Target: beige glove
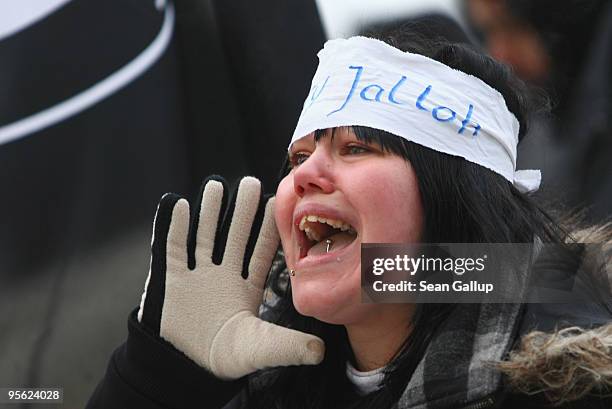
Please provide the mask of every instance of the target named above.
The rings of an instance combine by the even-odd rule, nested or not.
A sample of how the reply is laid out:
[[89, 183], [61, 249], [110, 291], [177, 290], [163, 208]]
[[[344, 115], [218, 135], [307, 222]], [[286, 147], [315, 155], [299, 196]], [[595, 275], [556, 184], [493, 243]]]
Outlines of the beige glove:
[[274, 199], [262, 200], [260, 181], [250, 176], [243, 179], [222, 225], [219, 221], [226, 200], [223, 179], [214, 176], [205, 182], [200, 205], [196, 207], [199, 217], [190, 218], [189, 202], [170, 193], [161, 198], [154, 224], [151, 266], [137, 318], [145, 327], [159, 335], [198, 364], [222, 379], [235, 379], [266, 367], [312, 364], [320, 364], [324, 354], [324, 342], [318, 337], [265, 322], [257, 317], [267, 274], [279, 243], [278, 233], [274, 221]]

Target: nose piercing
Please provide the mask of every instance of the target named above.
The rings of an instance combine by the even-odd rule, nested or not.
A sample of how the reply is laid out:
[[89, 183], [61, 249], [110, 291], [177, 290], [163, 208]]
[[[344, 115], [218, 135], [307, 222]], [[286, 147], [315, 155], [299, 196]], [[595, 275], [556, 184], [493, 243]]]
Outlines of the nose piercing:
[[333, 241], [330, 239], [326, 239], [326, 241], [325, 241], [327, 246], [326, 247], [326, 253], [328, 253], [329, 252], [332, 245], [333, 245]]
[[289, 273], [290, 273], [291, 276], [295, 276], [295, 270], [291, 269]]

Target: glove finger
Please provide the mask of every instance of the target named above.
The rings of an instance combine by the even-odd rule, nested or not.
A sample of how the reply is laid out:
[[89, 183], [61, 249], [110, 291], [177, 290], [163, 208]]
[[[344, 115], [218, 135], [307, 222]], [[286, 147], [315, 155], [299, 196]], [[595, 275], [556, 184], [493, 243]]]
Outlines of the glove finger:
[[211, 179], [206, 182], [201, 195], [201, 199], [197, 222], [197, 229], [191, 231], [196, 235], [195, 243], [197, 244], [194, 249], [196, 265], [201, 266], [211, 264], [211, 261], [215, 243], [215, 238], [219, 223], [219, 218], [223, 202], [224, 194], [224, 184], [221, 180]]
[[168, 273], [175, 271], [184, 271], [187, 267], [187, 238], [189, 230], [190, 208], [187, 200], [181, 198], [175, 204], [172, 212], [172, 216], [168, 232], [166, 247], [166, 262]]
[[[245, 177], [240, 182], [237, 193], [235, 205], [231, 214], [231, 221], [225, 247], [222, 264], [233, 271], [243, 271], [244, 257], [247, 244], [249, 240], [254, 219], [258, 209], [261, 198], [261, 184], [258, 179], [251, 177]], [[230, 222], [228, 218], [224, 223]]]
[[138, 320], [158, 335], [159, 331], [164, 295], [166, 268], [166, 253], [167, 241], [174, 208], [180, 197], [172, 193], [168, 193], [163, 196], [160, 201], [154, 218], [152, 239], [151, 244], [151, 254], [149, 274], [145, 283], [145, 289], [141, 298], [140, 308], [138, 314]]
[[256, 288], [263, 288], [265, 283], [266, 278], [275, 255], [278, 249], [279, 241], [279, 236], [274, 217], [274, 198], [270, 198], [265, 205], [265, 210], [254, 251], [249, 262], [249, 279]]
[[217, 376], [227, 379], [236, 379], [260, 369], [271, 367], [295, 365], [317, 365], [323, 360], [325, 348], [324, 341], [313, 335], [282, 327], [262, 320], [245, 311], [228, 322], [216, 339], [211, 350], [211, 369]]

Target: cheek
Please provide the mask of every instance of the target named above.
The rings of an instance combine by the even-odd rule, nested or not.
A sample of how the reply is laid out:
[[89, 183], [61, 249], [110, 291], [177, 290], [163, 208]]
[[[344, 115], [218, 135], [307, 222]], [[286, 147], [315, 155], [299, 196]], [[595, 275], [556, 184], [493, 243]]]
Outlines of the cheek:
[[292, 175], [287, 175], [280, 183], [277, 190], [275, 198], [275, 220], [283, 247], [286, 253], [289, 250], [285, 243], [289, 243], [291, 236], [292, 219], [297, 197], [293, 188], [293, 179]]
[[423, 231], [423, 212], [421, 198], [416, 177], [412, 169], [402, 158], [400, 162], [388, 167], [384, 172], [378, 171], [367, 172], [364, 177], [365, 183], [360, 184], [358, 197], [360, 201], [359, 208], [363, 209], [361, 213], [364, 225], [364, 242], [415, 242], [420, 241]]

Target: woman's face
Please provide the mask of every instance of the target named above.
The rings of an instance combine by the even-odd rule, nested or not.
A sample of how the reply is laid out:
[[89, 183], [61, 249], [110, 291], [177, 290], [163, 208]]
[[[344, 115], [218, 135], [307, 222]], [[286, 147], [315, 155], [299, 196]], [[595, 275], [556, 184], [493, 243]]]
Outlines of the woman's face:
[[[423, 211], [416, 176], [409, 162], [394, 154], [386, 153], [376, 144], [367, 144], [358, 140], [351, 128], [337, 128], [333, 138], [330, 131], [316, 142], [313, 134], [296, 141], [291, 148], [290, 156], [293, 169], [281, 182], [276, 193], [275, 216], [288, 267], [296, 271], [291, 280], [294, 306], [301, 314], [334, 324], [354, 324], [373, 316], [381, 304], [361, 304], [360, 279], [360, 243], [386, 243], [419, 242], [423, 229]], [[331, 240], [328, 252], [326, 238]]]

